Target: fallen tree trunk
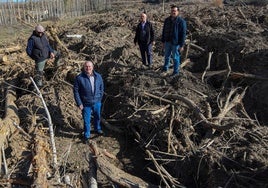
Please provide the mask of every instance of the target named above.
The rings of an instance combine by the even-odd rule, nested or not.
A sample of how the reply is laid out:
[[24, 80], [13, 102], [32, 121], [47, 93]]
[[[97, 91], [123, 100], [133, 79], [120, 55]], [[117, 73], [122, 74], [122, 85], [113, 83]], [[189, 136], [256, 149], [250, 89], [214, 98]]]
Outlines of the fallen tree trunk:
[[47, 154], [49, 150], [49, 146], [45, 136], [41, 133], [39, 129], [35, 129], [37, 130], [37, 132], [34, 139], [34, 145], [33, 152], [34, 154], [32, 162], [33, 166], [33, 173], [34, 181], [32, 187], [44, 187], [42, 188], [50, 187], [49, 184], [49, 182], [47, 180], [47, 173], [49, 172], [49, 168], [46, 158], [47, 160]]
[[[17, 124], [17, 126], [20, 122], [20, 120], [18, 114], [18, 110], [16, 104], [15, 105], [16, 95], [15, 88], [10, 86], [8, 87], [7, 88], [6, 94], [5, 109], [5, 115], [4, 119], [0, 119], [0, 148], [4, 147], [5, 143], [10, 135], [16, 130], [15, 126], [12, 124]], [[1, 170], [1, 166], [0, 168]]]
[[93, 141], [90, 142], [90, 147], [96, 157], [95, 156], [95, 161], [97, 165], [98, 169], [100, 169], [100, 171], [108, 177], [114, 182], [121, 186], [128, 188], [139, 187], [157, 187], [157, 186], [150, 184], [144, 181], [138, 177], [131, 175], [118, 168], [114, 165], [110, 163], [107, 159], [106, 154], [99, 149], [98, 150], [97, 144]]

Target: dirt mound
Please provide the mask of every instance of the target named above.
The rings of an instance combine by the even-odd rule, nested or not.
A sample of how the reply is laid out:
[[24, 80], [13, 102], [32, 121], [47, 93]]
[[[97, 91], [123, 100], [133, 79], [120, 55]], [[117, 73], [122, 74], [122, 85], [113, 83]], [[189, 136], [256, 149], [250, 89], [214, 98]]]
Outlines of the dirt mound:
[[[1, 86], [1, 107], [8, 108], [4, 103], [5, 93], [11, 85], [16, 87], [16, 102], [21, 129], [13, 132], [5, 149], [7, 168], [12, 170], [5, 175], [2, 169], [2, 185], [11, 184], [30, 186], [37, 185], [41, 173], [45, 174], [43, 180], [50, 188], [69, 184], [75, 187], [88, 187], [91, 170], [96, 168], [92, 164], [89, 156], [95, 154], [97, 169], [97, 181], [100, 187], [110, 187], [122, 184], [126, 187], [139, 186], [140, 178], [147, 182], [146, 186], [187, 187], [265, 187], [267, 183], [267, 146], [268, 120], [266, 116], [268, 110], [267, 89], [267, 60], [268, 55], [267, 32], [267, 6], [231, 6], [217, 7], [204, 3], [200, 4], [185, 4], [181, 6], [182, 16], [186, 19], [188, 28], [186, 49], [182, 56], [182, 63], [180, 75], [176, 77], [162, 74], [163, 56], [160, 40], [162, 24], [168, 13], [163, 13], [161, 5], [143, 4], [127, 9], [118, 9], [102, 14], [95, 14], [73, 20], [63, 21], [51, 25], [62, 44], [50, 38], [56, 49], [63, 52], [64, 65], [54, 68], [49, 62], [46, 67], [45, 86], [40, 90], [50, 112], [54, 128], [58, 160], [59, 182], [53, 167], [52, 153], [46, 144], [42, 144], [40, 151], [37, 143], [49, 143], [48, 120], [45, 109], [39, 95], [33, 90], [29, 77], [34, 71], [34, 64], [26, 57], [25, 50], [8, 53], [13, 62], [5, 65], [1, 64], [2, 81]], [[74, 78], [80, 71], [84, 60], [94, 60], [97, 71], [103, 75], [105, 83], [105, 94], [102, 111], [105, 136], [93, 135], [93, 139], [99, 147], [100, 155], [81, 142], [82, 118], [74, 103], [72, 88]], [[156, 31], [156, 43], [154, 47], [153, 67], [149, 69], [142, 66], [138, 48], [133, 45], [134, 32], [139, 16], [139, 11], [146, 9], [150, 19], [153, 23]], [[44, 157], [46, 164], [41, 163], [44, 170], [35, 167], [40, 156]], [[133, 175], [120, 179], [120, 169]], [[20, 43], [24, 49], [27, 38], [23, 38]], [[5, 111], [1, 111], [4, 122], [7, 118]], [[80, 35], [83, 37], [70, 37], [66, 35]], [[111, 172], [117, 173], [117, 177], [113, 176]], [[71, 179], [67, 184], [66, 177]], [[165, 4], [168, 12], [169, 4]]]

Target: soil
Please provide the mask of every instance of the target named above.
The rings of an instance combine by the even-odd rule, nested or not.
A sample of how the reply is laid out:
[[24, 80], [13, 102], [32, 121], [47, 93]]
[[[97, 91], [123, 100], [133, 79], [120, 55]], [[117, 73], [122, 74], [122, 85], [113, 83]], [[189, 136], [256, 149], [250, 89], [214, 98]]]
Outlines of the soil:
[[[268, 7], [264, 5], [257, 6], [241, 4], [227, 5], [204, 3], [180, 3], [181, 15], [187, 22], [187, 42], [182, 57], [182, 62], [189, 62], [181, 69], [179, 77], [171, 77], [172, 69], [165, 76], [161, 72], [163, 61], [163, 52], [160, 38], [164, 19], [168, 16], [171, 2], [165, 4], [164, 12], [161, 4], [140, 3], [127, 7], [118, 6], [106, 12], [93, 14], [73, 19], [43, 22], [43, 26], [54, 27], [62, 45], [56, 42], [48, 31], [48, 35], [54, 49], [61, 52], [63, 65], [55, 68], [52, 62], [48, 62], [45, 69], [44, 87], [40, 90], [52, 118], [54, 128], [58, 165], [61, 181], [57, 182], [52, 169], [52, 150], [48, 149], [47, 156], [44, 160], [48, 161], [50, 175], [46, 179], [49, 187], [89, 187], [89, 157], [92, 153], [89, 145], [82, 142], [83, 123], [81, 114], [73, 101], [72, 86], [75, 76], [80, 73], [84, 60], [92, 60], [95, 64], [95, 70], [102, 74], [105, 84], [105, 93], [102, 110], [104, 135], [100, 136], [92, 132], [93, 138], [99, 148], [104, 149], [116, 158], [107, 160], [118, 168], [151, 184], [164, 187], [268, 187], [268, 163], [268, 127], [268, 63]], [[8, 83], [15, 83], [17, 98], [16, 102], [21, 128], [29, 135], [30, 139], [19, 131], [15, 131], [8, 139], [5, 145], [5, 154], [8, 170], [6, 175], [2, 167], [1, 187], [30, 187], [35, 180], [33, 165], [33, 139], [37, 130], [43, 134], [42, 138], [50, 144], [47, 116], [44, 107], [29, 78], [34, 74], [34, 62], [26, 56], [25, 49], [28, 36], [24, 33], [11, 42], [3, 40], [1, 47], [21, 45], [23, 50], [8, 53], [9, 63], [1, 65], [1, 109], [5, 109], [5, 93]], [[156, 42], [153, 49], [153, 66], [150, 70], [142, 65], [138, 47], [133, 44], [135, 28], [139, 19], [139, 13], [145, 9], [156, 30]], [[121, 186], [101, 171], [97, 170], [98, 187], [116, 187]], [[209, 52], [213, 52], [209, 69], [207, 69]], [[70, 38], [66, 36], [75, 34], [84, 36], [80, 38]], [[64, 181], [66, 177], [70, 177], [70, 186]], [[2, 119], [5, 120], [5, 110], [1, 110]], [[204, 115], [206, 121], [200, 118], [200, 113]], [[221, 70], [227, 70], [221, 75]], [[154, 158], [147, 153], [153, 154]]]

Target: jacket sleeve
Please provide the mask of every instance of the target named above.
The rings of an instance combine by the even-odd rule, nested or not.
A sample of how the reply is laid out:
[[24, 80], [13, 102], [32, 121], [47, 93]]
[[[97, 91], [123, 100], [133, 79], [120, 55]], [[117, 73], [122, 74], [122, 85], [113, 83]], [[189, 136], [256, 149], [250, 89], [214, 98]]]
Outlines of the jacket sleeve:
[[138, 23], [136, 30], [134, 40], [135, 45], [138, 41], [138, 37], [139, 29], [139, 25]]
[[166, 25], [167, 19], [165, 19], [162, 31], [161, 43], [162, 41], [164, 44], [165, 40], [165, 35]]
[[101, 94], [102, 98], [104, 94], [104, 85], [103, 80], [101, 75], [100, 77], [100, 86]]
[[79, 81], [78, 77], [76, 77], [73, 88], [74, 98], [77, 105], [78, 106], [80, 106], [82, 103], [79, 92]]
[[26, 51], [27, 55], [31, 57], [32, 56], [32, 52], [34, 44], [34, 42], [32, 38], [30, 38], [29, 40], [28, 38], [27, 48], [26, 46]]
[[155, 35], [154, 37], [155, 33], [154, 30], [153, 25], [154, 24], [150, 23], [150, 42], [151, 44], [154, 40], [154, 39]]
[[184, 19], [181, 19], [180, 24], [180, 30], [178, 34], [179, 34], [178, 39], [179, 39], [178, 43], [181, 47], [185, 44], [186, 34], [187, 29], [186, 22]]

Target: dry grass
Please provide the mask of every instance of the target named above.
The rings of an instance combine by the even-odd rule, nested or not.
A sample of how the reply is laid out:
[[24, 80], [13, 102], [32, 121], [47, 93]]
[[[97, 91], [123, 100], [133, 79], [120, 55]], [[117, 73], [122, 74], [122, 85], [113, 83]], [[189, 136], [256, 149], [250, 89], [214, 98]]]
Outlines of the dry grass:
[[17, 44], [16, 43], [21, 40], [18, 40], [24, 37], [29, 37], [32, 31], [32, 28], [22, 25], [19, 24], [12, 26], [1, 26], [0, 35], [0, 45], [3, 46], [8, 46], [12, 43], [13, 43]]

